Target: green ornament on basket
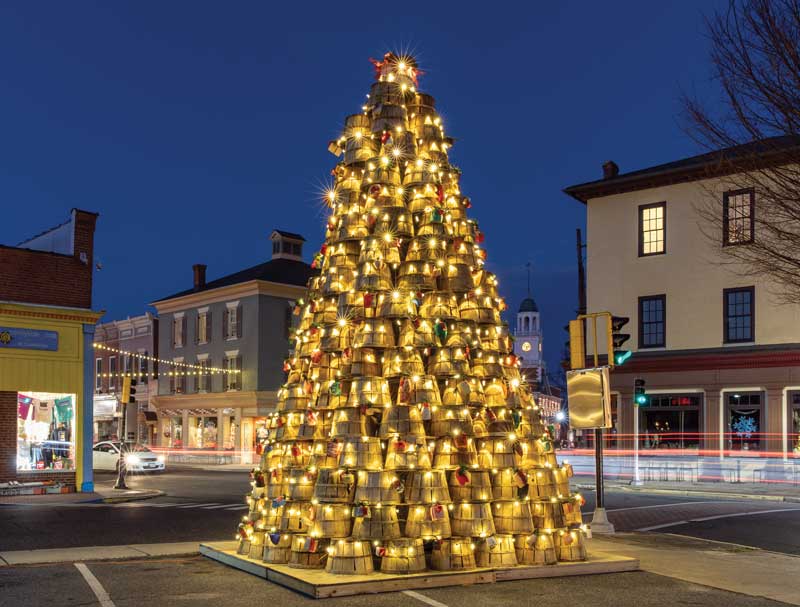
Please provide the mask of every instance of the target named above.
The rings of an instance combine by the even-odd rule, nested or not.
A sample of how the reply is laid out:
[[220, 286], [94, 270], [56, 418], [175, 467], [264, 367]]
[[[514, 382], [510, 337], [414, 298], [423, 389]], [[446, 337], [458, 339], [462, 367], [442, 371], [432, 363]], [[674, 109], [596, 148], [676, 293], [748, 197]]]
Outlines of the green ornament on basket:
[[512, 418], [514, 425], [515, 429], [517, 429], [521, 426], [522, 416], [519, 410], [513, 410], [512, 413]]
[[447, 330], [447, 326], [444, 322], [440, 321], [435, 324], [435, 331], [438, 338], [444, 343], [447, 337], [448, 332]]
[[340, 396], [342, 392], [341, 391], [341, 383], [338, 381], [334, 381], [331, 385], [329, 390], [331, 395], [338, 396]]

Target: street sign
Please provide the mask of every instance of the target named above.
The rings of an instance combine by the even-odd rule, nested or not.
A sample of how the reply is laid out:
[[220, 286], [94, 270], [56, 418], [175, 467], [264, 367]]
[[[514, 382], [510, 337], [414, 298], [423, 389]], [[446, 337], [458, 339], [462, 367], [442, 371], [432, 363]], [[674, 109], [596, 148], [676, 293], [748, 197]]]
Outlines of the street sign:
[[590, 369], [567, 371], [567, 388], [571, 427], [577, 429], [588, 429], [607, 428], [611, 427], [611, 408], [609, 370], [608, 366]]

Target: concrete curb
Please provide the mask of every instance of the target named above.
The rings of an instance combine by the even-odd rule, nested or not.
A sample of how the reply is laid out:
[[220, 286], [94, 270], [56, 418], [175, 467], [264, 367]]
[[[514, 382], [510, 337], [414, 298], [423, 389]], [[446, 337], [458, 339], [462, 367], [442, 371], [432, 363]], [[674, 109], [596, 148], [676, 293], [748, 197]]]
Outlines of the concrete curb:
[[161, 557], [190, 556], [200, 555], [200, 542], [178, 542], [176, 543], [148, 544], [135, 544], [120, 546], [97, 546], [56, 549], [49, 549], [14, 551], [0, 552], [0, 567], [46, 564], [71, 563], [86, 561], [99, 561], [141, 559]]
[[93, 500], [84, 503], [121, 503], [135, 501], [140, 501], [165, 496], [166, 492], [159, 490], [150, 490], [148, 491], [143, 491], [133, 494], [107, 497], [97, 500]]
[[[722, 498], [741, 499], [757, 501], [787, 502], [790, 503], [800, 503], [800, 497], [769, 494], [752, 494], [714, 491], [685, 489], [669, 489], [659, 488], [637, 487], [622, 485], [606, 485], [607, 490], [615, 490], [627, 492], [652, 494], [677, 495], [688, 497], [692, 496]], [[595, 489], [594, 485], [576, 485], [576, 488], [586, 491], [592, 491]]]

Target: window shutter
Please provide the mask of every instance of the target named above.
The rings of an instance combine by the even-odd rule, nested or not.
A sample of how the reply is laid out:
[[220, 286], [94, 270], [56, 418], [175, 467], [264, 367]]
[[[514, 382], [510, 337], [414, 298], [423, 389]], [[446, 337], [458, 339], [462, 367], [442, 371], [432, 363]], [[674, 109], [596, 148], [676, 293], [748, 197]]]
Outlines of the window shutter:
[[174, 394], [176, 390], [175, 383], [175, 377], [173, 374], [169, 379], [169, 391]]
[[206, 314], [206, 339], [207, 343], [212, 341], [212, 334], [213, 328], [211, 312], [210, 309]]
[[182, 326], [181, 345], [185, 345], [187, 342], [187, 319], [185, 315], [182, 319]]
[[242, 366], [242, 357], [238, 355], [235, 359], [235, 368], [240, 372], [235, 375], [235, 381], [236, 389], [241, 390], [243, 389], [242, 382], [242, 372], [241, 374]]
[[[229, 388], [229, 377], [227, 373], [222, 373], [223, 391], [227, 391]], [[228, 357], [223, 359], [222, 369], [224, 370], [229, 368], [229, 364], [230, 360]]]
[[199, 344], [200, 342], [200, 325], [201, 315], [202, 314], [198, 313], [195, 319], [195, 344]]
[[223, 313], [222, 333], [223, 339], [227, 339], [229, 337], [228, 326], [229, 310], [226, 308]]
[[242, 338], [243, 314], [243, 306], [237, 306], [237, 313], [236, 317], [237, 321], [236, 325], [236, 334], [237, 338]]

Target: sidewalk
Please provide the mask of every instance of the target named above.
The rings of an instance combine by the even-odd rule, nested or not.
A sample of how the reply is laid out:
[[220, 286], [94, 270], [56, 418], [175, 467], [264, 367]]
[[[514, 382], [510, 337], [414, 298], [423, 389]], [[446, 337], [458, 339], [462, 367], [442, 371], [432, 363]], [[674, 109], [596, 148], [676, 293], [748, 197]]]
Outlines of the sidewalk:
[[607, 551], [638, 558], [643, 571], [755, 597], [762, 597], [794, 605], [800, 605], [800, 558], [793, 556], [734, 545], [665, 534], [644, 534], [623, 533], [612, 536], [593, 537], [589, 544], [588, 550]]
[[86, 503], [114, 503], [143, 500], [163, 496], [165, 492], [158, 490], [121, 490], [100, 488], [90, 493], [78, 493], [31, 495], [0, 497], [0, 505], [35, 505], [39, 506]]
[[[758, 500], [800, 503], [800, 487], [792, 484], [772, 483], [735, 483], [713, 482], [666, 482], [648, 481], [639, 486], [632, 486], [629, 481], [622, 481], [605, 479], [605, 487], [607, 491], [619, 491], [704, 497], [720, 497], [734, 499]], [[572, 486], [583, 491], [595, 491], [595, 476], [582, 475], [572, 479]]]
[[136, 544], [117, 546], [96, 546], [56, 549], [26, 550], [0, 552], [0, 567], [9, 566], [48, 564], [88, 561], [134, 559], [175, 556], [190, 556], [199, 554], [199, 542], [176, 542], [178, 543]]

